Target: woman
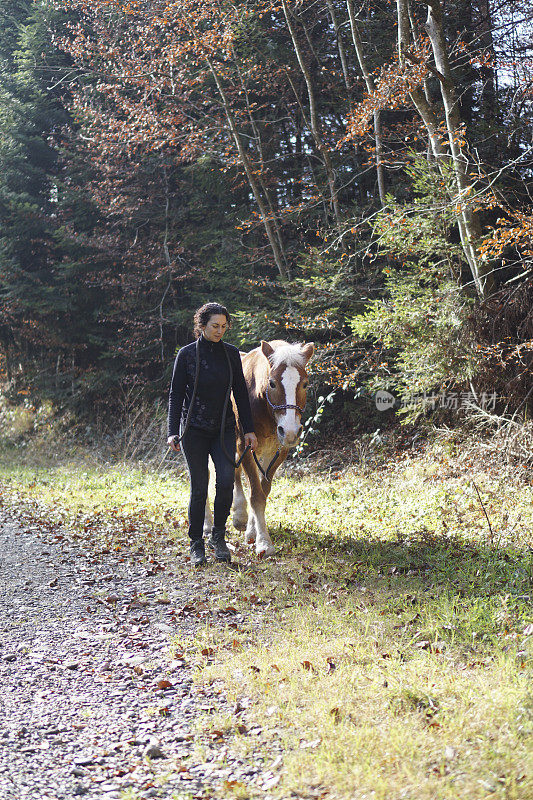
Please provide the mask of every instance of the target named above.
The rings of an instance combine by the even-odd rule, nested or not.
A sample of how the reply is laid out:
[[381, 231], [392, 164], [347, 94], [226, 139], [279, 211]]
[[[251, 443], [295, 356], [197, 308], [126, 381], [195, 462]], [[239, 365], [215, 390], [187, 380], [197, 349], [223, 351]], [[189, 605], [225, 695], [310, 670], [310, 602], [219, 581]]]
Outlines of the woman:
[[182, 425], [181, 445], [188, 465], [191, 484], [191, 492], [188, 512], [191, 561], [194, 566], [206, 565], [203, 529], [208, 487], [208, 457], [213, 458], [216, 474], [216, 492], [214, 504], [214, 522], [209, 543], [218, 561], [230, 562], [231, 556], [225, 541], [225, 528], [233, 500], [234, 460], [236, 447], [235, 418], [230, 401], [226, 401], [230, 376], [232, 374], [231, 388], [237, 407], [246, 446], [257, 447], [249, 399], [238, 348], [221, 341], [230, 324], [230, 316], [226, 308], [216, 303], [207, 303], [196, 311], [194, 317], [194, 331], [197, 341], [180, 349], [175, 361], [169, 397], [168, 426], [168, 444], [176, 452], [180, 450], [180, 418]]

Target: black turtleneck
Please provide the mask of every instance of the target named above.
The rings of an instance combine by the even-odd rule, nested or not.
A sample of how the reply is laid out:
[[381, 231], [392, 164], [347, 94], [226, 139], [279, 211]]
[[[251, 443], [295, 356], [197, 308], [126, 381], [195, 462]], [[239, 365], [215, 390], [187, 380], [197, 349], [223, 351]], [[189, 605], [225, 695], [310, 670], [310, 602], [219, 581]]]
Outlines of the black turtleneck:
[[[232, 389], [244, 434], [254, 431], [249, 397], [243, 373], [239, 350], [232, 345], [221, 342], [212, 342], [201, 335], [200, 340], [200, 367], [197, 391], [193, 407], [190, 411], [189, 426], [217, 434], [221, 427], [223, 407], [229, 380], [229, 369], [224, 349], [225, 347], [231, 361], [233, 374]], [[189, 412], [196, 371], [196, 341], [180, 349], [175, 361], [169, 396], [168, 427], [168, 436], [179, 435], [180, 418], [185, 421]], [[228, 402], [225, 428], [235, 426], [235, 419], [231, 402]]]

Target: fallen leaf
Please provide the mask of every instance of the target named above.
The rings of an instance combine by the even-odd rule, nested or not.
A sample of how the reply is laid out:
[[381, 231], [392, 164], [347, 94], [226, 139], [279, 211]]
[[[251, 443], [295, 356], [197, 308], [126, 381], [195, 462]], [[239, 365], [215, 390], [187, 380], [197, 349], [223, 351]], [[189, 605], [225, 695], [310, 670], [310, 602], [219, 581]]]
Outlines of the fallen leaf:
[[310, 741], [305, 741], [305, 740], [300, 742], [300, 749], [313, 749], [319, 746], [322, 740], [320, 738]]
[[165, 679], [160, 679], [157, 683], [158, 688], [162, 690], [173, 688], [173, 684], [169, 681]]
[[116, 604], [118, 601], [119, 603], [119, 597], [116, 595], [108, 595], [110, 596], [106, 597], [106, 602], [110, 604]]
[[264, 790], [268, 790], [274, 787], [279, 783], [281, 779], [281, 775], [276, 775], [278, 776], [274, 776], [263, 783], [262, 789]]
[[223, 781], [223, 785], [226, 790], [242, 790], [247, 788], [245, 783], [241, 781], [237, 780], [229, 780], [227, 779]]
[[490, 782], [483, 779], [478, 779], [478, 783], [487, 791], [491, 793], [495, 793], [496, 792], [498, 787], [495, 783]]

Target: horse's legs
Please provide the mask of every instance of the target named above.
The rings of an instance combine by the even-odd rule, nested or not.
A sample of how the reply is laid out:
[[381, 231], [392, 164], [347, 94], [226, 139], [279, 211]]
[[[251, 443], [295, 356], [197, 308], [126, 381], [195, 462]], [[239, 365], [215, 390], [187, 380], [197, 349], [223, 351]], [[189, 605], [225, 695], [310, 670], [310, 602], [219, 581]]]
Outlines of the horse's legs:
[[248, 520], [248, 514], [246, 498], [244, 492], [242, 482], [242, 467], [238, 467], [235, 472], [235, 482], [233, 500], [233, 515], [232, 520], [235, 528], [242, 531], [246, 529]]
[[255, 535], [255, 545], [256, 553], [261, 556], [274, 555], [275, 549], [267, 529], [265, 514], [266, 501], [270, 490], [268, 482], [262, 479], [260, 480], [257, 471], [251, 480], [251, 492], [250, 503], [253, 514], [253, 524]]
[[245, 534], [245, 540], [246, 544], [253, 544], [256, 540], [256, 525], [255, 516], [253, 512], [249, 514]]
[[[213, 517], [212, 512], [210, 507], [209, 494], [209, 490], [206, 499], [205, 512], [203, 528], [203, 533], [204, 537], [210, 537], [213, 525]], [[208, 468], [209, 484], [209, 489], [213, 488], [212, 487], [213, 477], [213, 471]]]

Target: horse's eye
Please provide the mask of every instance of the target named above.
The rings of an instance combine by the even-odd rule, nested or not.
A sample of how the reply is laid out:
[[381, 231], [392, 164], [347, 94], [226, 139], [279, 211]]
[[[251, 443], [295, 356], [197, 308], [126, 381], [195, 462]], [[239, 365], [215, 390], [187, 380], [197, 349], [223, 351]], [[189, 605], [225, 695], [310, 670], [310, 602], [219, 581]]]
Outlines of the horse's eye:
[[306, 389], [308, 386], [308, 381], [305, 381], [303, 384], [303, 388]]
[[276, 384], [274, 380], [270, 379], [272, 380], [269, 380], [269, 384], [271, 388], [276, 388]]

